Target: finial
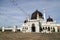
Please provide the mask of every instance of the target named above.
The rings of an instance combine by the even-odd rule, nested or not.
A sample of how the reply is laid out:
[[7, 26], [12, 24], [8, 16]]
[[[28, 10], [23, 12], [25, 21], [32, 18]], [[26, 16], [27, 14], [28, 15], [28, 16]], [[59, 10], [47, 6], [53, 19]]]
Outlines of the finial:
[[37, 7], [35, 10], [38, 11]]
[[44, 14], [46, 9], [44, 8], [43, 8], [43, 9]]
[[47, 17], [50, 18], [50, 15]]

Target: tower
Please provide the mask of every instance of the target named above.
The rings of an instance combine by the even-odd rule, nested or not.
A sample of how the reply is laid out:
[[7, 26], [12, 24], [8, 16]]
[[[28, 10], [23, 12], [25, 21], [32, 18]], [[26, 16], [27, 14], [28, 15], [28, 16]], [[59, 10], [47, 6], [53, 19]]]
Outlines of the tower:
[[46, 20], [45, 13], [46, 11], [44, 7], [43, 10], [43, 15], [45, 22]]

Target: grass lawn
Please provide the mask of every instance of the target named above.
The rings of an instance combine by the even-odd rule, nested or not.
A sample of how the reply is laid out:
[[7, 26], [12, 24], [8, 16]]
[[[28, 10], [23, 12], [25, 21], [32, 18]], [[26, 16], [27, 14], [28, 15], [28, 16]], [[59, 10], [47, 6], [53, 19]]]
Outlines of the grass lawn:
[[50, 34], [46, 33], [27, 33], [15, 32], [16, 33], [10, 32], [0, 32], [0, 40], [60, 40], [60, 33], [48, 33]]

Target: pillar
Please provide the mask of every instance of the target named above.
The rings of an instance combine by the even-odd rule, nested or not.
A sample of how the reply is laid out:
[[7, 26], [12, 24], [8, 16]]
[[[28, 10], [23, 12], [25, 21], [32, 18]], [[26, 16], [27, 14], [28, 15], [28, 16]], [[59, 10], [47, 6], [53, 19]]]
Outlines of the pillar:
[[55, 32], [58, 32], [58, 28], [56, 26], [55, 28]]
[[14, 26], [12, 30], [14, 32], [16, 32], [16, 26]]
[[2, 27], [2, 32], [4, 32], [4, 27]]

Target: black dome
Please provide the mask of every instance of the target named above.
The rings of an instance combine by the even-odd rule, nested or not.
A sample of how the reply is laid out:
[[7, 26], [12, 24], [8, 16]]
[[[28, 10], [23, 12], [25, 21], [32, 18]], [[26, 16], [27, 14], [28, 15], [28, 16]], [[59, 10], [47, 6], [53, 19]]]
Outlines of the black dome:
[[47, 22], [53, 22], [53, 19], [49, 16], [47, 20]]
[[25, 20], [24, 23], [27, 23], [28, 21], [29, 20]]
[[37, 19], [37, 13], [39, 16], [39, 18], [43, 18], [43, 14], [37, 10], [34, 12], [33, 13], [31, 16], [31, 19]]

